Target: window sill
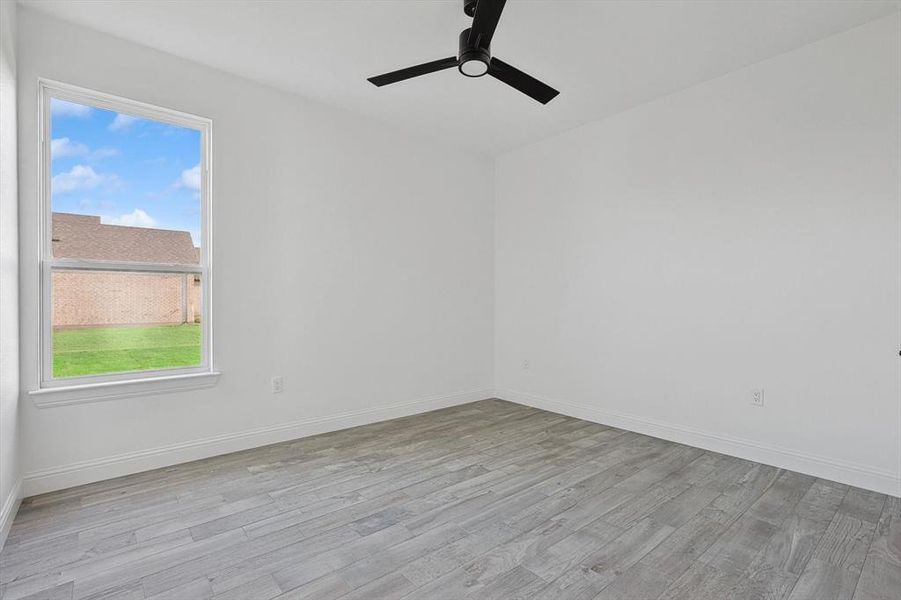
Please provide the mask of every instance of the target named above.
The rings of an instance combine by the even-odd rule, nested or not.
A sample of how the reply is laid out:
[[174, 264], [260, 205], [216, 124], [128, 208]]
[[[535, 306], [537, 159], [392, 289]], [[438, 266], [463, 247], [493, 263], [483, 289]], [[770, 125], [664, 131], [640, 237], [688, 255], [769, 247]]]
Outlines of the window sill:
[[34, 390], [28, 392], [37, 407], [44, 408], [77, 404], [99, 402], [139, 396], [178, 392], [213, 387], [217, 383], [221, 373], [213, 371], [209, 372], [185, 374], [119, 381], [94, 383]]

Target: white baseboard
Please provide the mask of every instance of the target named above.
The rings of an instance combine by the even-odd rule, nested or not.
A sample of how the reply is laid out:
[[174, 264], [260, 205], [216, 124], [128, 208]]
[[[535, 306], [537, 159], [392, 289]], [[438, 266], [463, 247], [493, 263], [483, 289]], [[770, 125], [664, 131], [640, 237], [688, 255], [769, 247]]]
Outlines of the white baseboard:
[[467, 403], [492, 397], [493, 390], [483, 389], [425, 398], [408, 402], [320, 417], [316, 417], [239, 432], [195, 440], [187, 442], [29, 472], [23, 476], [25, 497], [167, 466], [310, 436]]
[[13, 521], [16, 515], [22, 499], [23, 479], [19, 478], [8, 495], [4, 500], [0, 514], [0, 550], [2, 550], [7, 538]]
[[490, 390], [485, 389], [433, 397], [388, 406], [308, 419], [87, 461], [26, 473], [6, 500], [0, 515], [0, 548], [6, 536], [22, 496], [29, 496], [204, 458], [438, 409], [493, 397], [581, 419], [604, 424], [757, 462], [791, 470], [895, 496], [901, 496], [901, 477], [897, 474], [839, 460], [809, 455], [733, 437], [725, 436], [636, 416], [607, 411], [506, 389]]
[[898, 474], [831, 458], [809, 455], [787, 449], [765, 445], [752, 441], [708, 432], [636, 416], [613, 412], [511, 390], [497, 389], [494, 395], [501, 399], [585, 420], [615, 427], [752, 461], [807, 474], [894, 496], [901, 496], [901, 478]]

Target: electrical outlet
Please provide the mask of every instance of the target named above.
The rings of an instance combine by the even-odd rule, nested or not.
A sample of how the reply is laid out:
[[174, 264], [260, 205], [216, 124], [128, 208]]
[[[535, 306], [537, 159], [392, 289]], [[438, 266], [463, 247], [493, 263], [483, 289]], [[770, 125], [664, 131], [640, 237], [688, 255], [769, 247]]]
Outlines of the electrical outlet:
[[271, 390], [273, 394], [282, 393], [284, 390], [284, 376], [274, 376], [271, 380]]
[[750, 404], [753, 406], [762, 407], [764, 404], [764, 389], [756, 389], [751, 392]]
[[528, 360], [523, 360], [522, 365], [522, 369], [527, 371], [528, 370], [530, 369], [530, 364]]

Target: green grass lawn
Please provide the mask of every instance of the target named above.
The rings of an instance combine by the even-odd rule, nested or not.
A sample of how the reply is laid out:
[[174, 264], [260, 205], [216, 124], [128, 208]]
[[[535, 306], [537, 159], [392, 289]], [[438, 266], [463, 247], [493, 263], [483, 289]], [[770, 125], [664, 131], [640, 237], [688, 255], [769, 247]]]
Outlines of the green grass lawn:
[[197, 324], [109, 327], [56, 330], [53, 335], [53, 373], [57, 378], [131, 371], [139, 371], [199, 365], [201, 360], [201, 326]]

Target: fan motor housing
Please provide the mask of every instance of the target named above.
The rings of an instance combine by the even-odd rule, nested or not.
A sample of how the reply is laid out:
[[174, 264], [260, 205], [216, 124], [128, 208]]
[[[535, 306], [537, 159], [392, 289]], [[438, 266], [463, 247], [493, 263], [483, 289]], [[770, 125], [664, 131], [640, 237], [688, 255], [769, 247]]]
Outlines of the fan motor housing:
[[467, 16], [472, 17], [474, 16], [476, 8], [477, 0], [463, 0], [464, 8], [464, 12]]
[[489, 63], [491, 58], [490, 53], [490, 45], [482, 47], [470, 44], [470, 35], [471, 29], [468, 28], [461, 32], [459, 39], [458, 70], [464, 75], [468, 77], [480, 77], [487, 73]]

